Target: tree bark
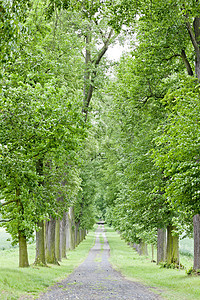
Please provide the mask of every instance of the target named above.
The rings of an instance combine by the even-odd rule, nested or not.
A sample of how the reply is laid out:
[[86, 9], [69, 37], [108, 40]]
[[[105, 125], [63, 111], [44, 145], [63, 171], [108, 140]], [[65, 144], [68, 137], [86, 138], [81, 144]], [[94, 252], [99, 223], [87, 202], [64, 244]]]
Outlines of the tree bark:
[[80, 234], [79, 227], [80, 223], [78, 222], [79, 223], [75, 223], [75, 244], [77, 247], [80, 243]]
[[[28, 257], [27, 244], [26, 240], [26, 236], [23, 231], [19, 229], [20, 227], [20, 222], [18, 219], [18, 232], [19, 250], [19, 267], [27, 267], [29, 266]], [[23, 220], [24, 210], [22, 203], [21, 203], [19, 198], [20, 194], [20, 189], [18, 188], [16, 188], [16, 202], [17, 204], [18, 212], [22, 217]]]
[[74, 207], [70, 207], [69, 210], [69, 217], [70, 221], [69, 226], [70, 224], [69, 228], [70, 232], [70, 250], [76, 249], [75, 248], [75, 222], [74, 211]]
[[139, 244], [135, 243], [134, 243], [133, 246], [138, 254], [139, 254], [139, 247], [140, 249]]
[[148, 255], [147, 244], [141, 240], [140, 239], [139, 246], [139, 255]]
[[[39, 231], [36, 231], [36, 256], [34, 264], [36, 265], [45, 266], [46, 266], [45, 249], [45, 230], [44, 221], [38, 221], [38, 223]], [[43, 174], [43, 158], [41, 158], [37, 160], [36, 165], [36, 171], [41, 177]], [[41, 179], [38, 183], [39, 186], [43, 186], [44, 184], [44, 183]]]
[[188, 75], [193, 76], [194, 75], [193, 72], [192, 68], [188, 59], [187, 58], [186, 54], [184, 50], [182, 50], [181, 55], [182, 58], [188, 73]]
[[162, 262], [166, 261], [166, 230], [164, 229], [158, 229], [157, 234], [157, 263], [158, 265], [161, 261]]
[[179, 238], [178, 236], [174, 236], [173, 237], [172, 232], [175, 228], [174, 226], [170, 225], [167, 228], [167, 264], [173, 264], [171, 263], [179, 264]]
[[196, 271], [200, 269], [200, 216], [199, 214], [195, 214], [197, 215], [194, 215], [193, 220], [194, 240], [194, 260], [193, 269]]
[[47, 221], [46, 224], [46, 243], [45, 247], [46, 259], [47, 263], [55, 264], [59, 264], [57, 258], [56, 259], [55, 244], [55, 236], [56, 220], [51, 217], [50, 216], [50, 221]]
[[154, 262], [154, 245], [152, 243], [151, 247], [152, 253], [152, 262]]
[[45, 266], [46, 266], [45, 249], [45, 234], [44, 225], [44, 221], [39, 221], [41, 222], [38, 222], [39, 231], [36, 231], [36, 256], [34, 264], [36, 265]]
[[198, 50], [195, 49], [196, 54], [195, 63], [195, 72], [198, 79], [199, 81], [200, 79], [200, 47], [199, 49], [200, 43], [200, 17], [195, 17], [193, 24], [193, 26], [195, 34], [195, 38], [198, 46]]
[[55, 232], [55, 249], [56, 257], [58, 261], [61, 261], [61, 230], [60, 219], [56, 219]]
[[192, 43], [194, 48], [195, 54], [195, 69], [196, 77], [200, 80], [200, 43], [200, 17], [195, 17], [194, 19], [193, 26], [193, 30], [188, 18], [188, 16], [186, 16], [186, 26]]
[[23, 232], [19, 230], [18, 234], [19, 240], [19, 267], [25, 268], [23, 267], [29, 267], [28, 257], [27, 244], [26, 237], [23, 233]]
[[84, 240], [85, 234], [84, 236], [85, 232], [84, 229], [80, 229], [80, 241], [82, 242]]
[[60, 239], [61, 243], [61, 258], [66, 258], [66, 247], [67, 233], [67, 229], [66, 225], [67, 227], [66, 221], [67, 223], [67, 214], [65, 211], [63, 214], [63, 218], [61, 222], [61, 235]]
[[69, 211], [66, 215], [66, 250], [70, 250], [70, 246], [71, 242], [70, 239], [71, 241], [71, 234], [70, 229], [71, 223], [70, 225]]

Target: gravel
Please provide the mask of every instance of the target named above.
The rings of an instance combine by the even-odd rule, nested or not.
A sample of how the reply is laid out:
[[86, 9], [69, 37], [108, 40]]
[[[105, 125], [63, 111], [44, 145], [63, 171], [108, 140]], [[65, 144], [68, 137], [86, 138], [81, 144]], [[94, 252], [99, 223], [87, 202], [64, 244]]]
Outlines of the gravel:
[[[114, 300], [121, 299], [131, 300], [136, 299], [146, 300], [157, 299], [162, 299], [159, 295], [155, 294], [149, 290], [149, 288], [139, 283], [125, 279], [118, 271], [114, 270], [108, 260], [110, 252], [109, 244], [106, 238], [103, 225], [99, 225], [96, 232], [96, 241], [94, 247], [91, 249], [87, 258], [74, 272], [65, 279], [51, 287], [46, 293], [40, 295], [39, 299], [60, 300], [69, 299], [94, 300], [99, 299], [103, 300], [112, 299]], [[101, 243], [99, 238], [100, 234], [103, 235], [104, 243]]]

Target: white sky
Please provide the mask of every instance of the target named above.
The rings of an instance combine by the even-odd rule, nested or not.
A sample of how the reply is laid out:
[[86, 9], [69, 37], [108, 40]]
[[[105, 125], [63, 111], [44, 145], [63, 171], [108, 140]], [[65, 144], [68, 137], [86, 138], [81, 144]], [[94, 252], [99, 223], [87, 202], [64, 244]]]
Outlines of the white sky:
[[106, 56], [110, 59], [114, 61], [118, 61], [123, 52], [125, 52], [129, 51], [129, 46], [126, 44], [122, 46], [123, 45], [121, 45], [117, 42], [115, 45], [111, 46], [109, 46], [107, 52], [106, 51]]
[[106, 53], [106, 56], [110, 59], [116, 61], [118, 61], [119, 60], [121, 55], [125, 49], [124, 48], [124, 47], [119, 45], [115, 45], [113, 46], [111, 48], [111, 45], [108, 49]]

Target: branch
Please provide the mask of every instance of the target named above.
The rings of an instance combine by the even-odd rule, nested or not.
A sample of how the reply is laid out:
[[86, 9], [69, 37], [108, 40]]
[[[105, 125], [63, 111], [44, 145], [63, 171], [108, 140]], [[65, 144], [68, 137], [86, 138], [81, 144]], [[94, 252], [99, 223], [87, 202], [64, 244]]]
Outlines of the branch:
[[[189, 21], [187, 21], [186, 24], [187, 29], [190, 36], [190, 38], [192, 42], [194, 48], [197, 56], [200, 58], [200, 51], [199, 46], [196, 40], [195, 35], [193, 32], [191, 25]], [[187, 19], [187, 16], [186, 17]]]
[[189, 62], [187, 58], [186, 54], [184, 50], [182, 50], [181, 55], [183, 61], [187, 70], [188, 74], [188, 75], [193, 76], [193, 74], [194, 76], [193, 71]]
[[85, 60], [85, 55], [83, 51], [81, 51], [81, 54]]
[[105, 37], [105, 36], [102, 30], [101, 29], [100, 27], [99, 29], [99, 25], [96, 19], [94, 21], [97, 26], [102, 38], [102, 39], [104, 43]]
[[176, 57], [180, 57], [182, 55], [178, 54], [175, 54], [173, 55], [168, 58], [165, 58], [161, 60], [163, 61], [168, 61]]
[[17, 200], [11, 200], [9, 201], [4, 203], [0, 203], [0, 207], [7, 205], [14, 202], [17, 202]]
[[194, 32], [195, 34], [195, 38], [197, 42], [197, 43], [199, 47], [200, 41], [200, 17], [195, 17], [193, 23]]
[[108, 48], [109, 44], [111, 38], [113, 33], [113, 29], [111, 29], [109, 33], [108, 37], [104, 43], [104, 44], [102, 48], [99, 52], [97, 58], [92, 60], [92, 63], [95, 63], [95, 66], [96, 68], [99, 64], [102, 58], [106, 52]]
[[30, 159], [34, 158], [42, 154], [42, 155], [46, 154], [49, 150], [45, 150], [44, 152], [44, 149], [40, 151], [36, 154], [30, 157]]
[[108, 48], [112, 35], [114, 30], [112, 29], [111, 29], [105, 42], [103, 46], [99, 52], [96, 58], [91, 61], [94, 65], [95, 67], [93, 72], [92, 70], [91, 77], [91, 82], [88, 89], [86, 97], [84, 101], [84, 103], [82, 111], [85, 115], [85, 122], [87, 119], [87, 115], [89, 106], [92, 96], [94, 88], [94, 81], [96, 77], [97, 72], [97, 68], [102, 58], [106, 52]]
[[10, 219], [6, 220], [0, 220], [0, 223], [9, 222], [13, 220], [14, 219]]

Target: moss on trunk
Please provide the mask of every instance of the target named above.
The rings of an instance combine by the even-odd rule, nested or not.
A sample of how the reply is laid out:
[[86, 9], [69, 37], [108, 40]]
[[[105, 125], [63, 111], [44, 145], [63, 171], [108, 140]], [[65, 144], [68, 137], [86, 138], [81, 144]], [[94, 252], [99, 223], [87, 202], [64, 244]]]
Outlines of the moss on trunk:
[[173, 264], [179, 264], [179, 237], [176, 235], [172, 235], [173, 230], [175, 230], [175, 227], [171, 225], [170, 224], [167, 228], [167, 263], [168, 265]]
[[28, 256], [27, 245], [26, 236], [22, 233], [24, 232], [20, 231], [18, 232], [19, 238], [19, 267], [25, 268], [23, 267], [29, 267]]

